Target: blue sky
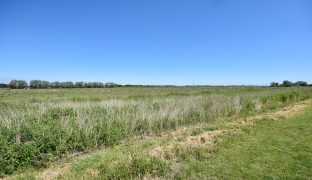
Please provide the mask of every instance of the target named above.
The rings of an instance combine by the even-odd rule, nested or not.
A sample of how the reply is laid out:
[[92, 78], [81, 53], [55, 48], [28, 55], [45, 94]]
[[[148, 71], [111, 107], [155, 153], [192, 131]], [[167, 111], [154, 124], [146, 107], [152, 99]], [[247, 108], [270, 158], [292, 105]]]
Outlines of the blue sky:
[[261, 85], [286, 79], [294, 81], [299, 80], [312, 81], [312, 0], [153, 0], [30, 0], [0, 0], [0, 82], [7, 82], [12, 79], [38, 79], [54, 81], [112, 81], [123, 84], [168, 84], [183, 85], [192, 84], [193, 80], [198, 84], [224, 85], [235, 84], [250, 84]]

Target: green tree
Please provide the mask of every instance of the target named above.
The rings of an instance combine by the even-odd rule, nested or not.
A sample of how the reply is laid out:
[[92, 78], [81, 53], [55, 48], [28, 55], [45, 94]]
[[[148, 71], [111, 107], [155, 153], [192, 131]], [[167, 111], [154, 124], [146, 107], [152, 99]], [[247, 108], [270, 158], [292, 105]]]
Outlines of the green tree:
[[11, 80], [9, 84], [9, 87], [13, 89], [16, 89], [18, 86], [18, 80]]
[[73, 82], [67, 81], [68, 82], [64, 82], [64, 88], [74, 88], [75, 86]]
[[105, 87], [104, 83], [100, 82], [98, 84], [98, 88], [102, 88]]
[[304, 81], [298, 81], [294, 84], [297, 86], [308, 86], [308, 83]]
[[109, 83], [105, 83], [105, 87], [109, 88], [113, 88], [117, 86], [117, 84], [112, 82], [107, 82]]
[[86, 84], [85, 82], [85, 87], [88, 88], [92, 88], [92, 84], [93, 85], [91, 82], [87, 82]]
[[40, 88], [49, 88], [50, 86], [50, 82], [48, 81], [40, 81]]
[[8, 84], [1, 83], [0, 86], [0, 88], [7, 88], [8, 86]]
[[269, 85], [272, 87], [278, 87], [279, 85], [279, 83], [277, 82], [273, 82]]
[[35, 89], [40, 88], [40, 80], [31, 80], [30, 83], [30, 88], [31, 88]]
[[22, 89], [27, 87], [28, 85], [26, 81], [22, 80], [11, 80], [9, 84], [9, 87], [13, 89]]
[[282, 84], [280, 85], [284, 87], [289, 87], [294, 86], [294, 83], [290, 82], [292, 81], [284, 80]]
[[75, 85], [76, 88], [84, 88], [85, 84], [84, 82], [76, 82]]
[[28, 85], [26, 81], [22, 80], [18, 80], [17, 83], [17, 88], [19, 89], [23, 89], [27, 87]]
[[61, 82], [57, 81], [53, 82], [51, 82], [50, 85], [51, 88], [61, 88], [61, 84], [62, 86]]

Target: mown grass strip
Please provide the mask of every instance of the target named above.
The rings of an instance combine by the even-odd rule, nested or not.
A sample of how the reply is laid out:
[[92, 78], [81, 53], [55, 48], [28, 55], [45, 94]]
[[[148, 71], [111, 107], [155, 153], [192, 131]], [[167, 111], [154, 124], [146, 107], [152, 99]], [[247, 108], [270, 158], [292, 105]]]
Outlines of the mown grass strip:
[[[177, 175], [177, 178], [192, 178], [196, 179], [200, 178], [217, 179], [311, 179], [312, 175], [312, 126], [312, 109], [310, 105], [302, 114], [288, 119], [284, 119], [277, 121], [259, 121], [251, 128], [244, 129], [244, 131], [241, 135], [227, 136], [219, 140], [215, 154], [209, 158], [203, 161], [188, 161], [183, 167], [180, 174]], [[189, 154], [189, 156], [195, 156], [195, 154]]]

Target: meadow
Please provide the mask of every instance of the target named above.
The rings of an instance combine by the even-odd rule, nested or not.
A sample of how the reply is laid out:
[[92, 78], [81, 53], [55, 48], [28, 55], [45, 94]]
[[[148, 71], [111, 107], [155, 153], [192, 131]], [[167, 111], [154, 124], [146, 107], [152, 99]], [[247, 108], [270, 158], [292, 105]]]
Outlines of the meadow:
[[[40, 169], [48, 167], [53, 162], [73, 156], [90, 153], [100, 149], [113, 149], [137, 138], [142, 139], [149, 137], [160, 137], [165, 133], [174, 132], [184, 127], [194, 127], [203, 124], [207, 131], [215, 131], [236, 119], [243, 118], [280, 109], [289, 105], [307, 100], [312, 97], [312, 87], [172, 87], [130, 87], [75, 89], [0, 89], [0, 178], [18, 172], [22, 172], [28, 169]], [[117, 155], [129, 164], [120, 164], [120, 168], [113, 168], [102, 164], [98, 165], [100, 171], [95, 173], [104, 179], [140, 178], [152, 176], [171, 178], [179, 178], [174, 175], [174, 165], [161, 157], [143, 154], [139, 155], [131, 149], [126, 153], [119, 149], [110, 157], [92, 159], [92, 164], [97, 164], [99, 159], [105, 162], [113, 162]], [[205, 158], [205, 149], [190, 150], [199, 158]], [[73, 171], [78, 174], [79, 168], [85, 168], [90, 165], [88, 161], [77, 166]], [[178, 149], [174, 150], [180, 157], [187, 159], [185, 152]], [[201, 133], [202, 130], [192, 130], [191, 134], [196, 135]], [[67, 178], [72, 179], [74, 174], [69, 174]], [[198, 169], [197, 165], [193, 165], [192, 168]]]

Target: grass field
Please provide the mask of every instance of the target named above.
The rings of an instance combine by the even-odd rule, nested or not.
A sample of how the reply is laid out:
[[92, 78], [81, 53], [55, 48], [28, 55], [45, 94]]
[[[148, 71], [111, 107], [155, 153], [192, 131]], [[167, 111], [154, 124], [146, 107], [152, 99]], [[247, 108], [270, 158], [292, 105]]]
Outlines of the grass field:
[[242, 135], [236, 137], [230, 136], [225, 138], [218, 146], [218, 153], [207, 161], [193, 163], [186, 167], [188, 173], [196, 168], [196, 172], [192, 172], [193, 176], [197, 178], [203, 177], [225, 179], [233, 178], [238, 179], [242, 178], [245, 179], [312, 179], [312, 133], [312, 110], [311, 106], [300, 114], [294, 117], [280, 120], [275, 122], [269, 121], [261, 121], [257, 123], [255, 127], [245, 130]]
[[[160, 137], [156, 137], [139, 140], [135, 140], [110, 148], [103, 150], [74, 159], [67, 164], [63, 164], [40, 174], [38, 177], [46, 178], [50, 175], [58, 175], [58, 179], [75, 179], [79, 178], [110, 179], [138, 178], [179, 179], [311, 179], [312, 155], [311, 133], [312, 127], [312, 106], [311, 102], [297, 106], [291, 106], [276, 113], [268, 113], [260, 117], [247, 119], [252, 123], [243, 125], [239, 123], [226, 126], [219, 126], [226, 132], [222, 135], [216, 136], [205, 136], [205, 134], [213, 134], [218, 130], [210, 130], [208, 124], [187, 128], [180, 132], [166, 134]], [[195, 137], [205, 137], [206, 143], [201, 139], [197, 142]], [[35, 175], [31, 173], [23, 177], [36, 177]], [[194, 143], [187, 143], [189, 139], [193, 139]], [[136, 152], [139, 148], [140, 152]], [[154, 153], [156, 149], [158, 153]]]
[[[310, 174], [303, 169], [311, 167], [311, 160], [304, 157], [310, 153], [309, 134], [300, 133], [300, 128], [306, 128], [305, 132], [309, 132], [309, 119], [311, 112], [307, 110], [303, 115], [277, 122], [265, 121], [254, 126], [243, 128], [235, 122], [239, 119], [247, 121], [249, 117], [278, 111], [282, 108], [310, 99], [312, 95], [312, 89], [308, 87], [276, 88], [260, 87], [123, 87], [107, 89], [56, 89], [34, 90], [0, 90], [0, 176], [6, 176], [15, 172], [22, 173], [23, 177], [31, 178], [40, 176], [38, 172], [43, 171], [44, 178], [56, 175], [65, 179], [95, 177], [103, 179], [144, 178], [154, 177], [167, 178], [220, 178], [261, 177], [265, 178], [288, 177], [308, 178]], [[55, 165], [56, 173], [44, 173], [44, 169], [59, 161], [70, 161], [70, 166], [59, 167]], [[284, 127], [292, 131], [292, 135], [287, 134]], [[288, 167], [293, 163], [297, 163], [295, 167]], [[232, 131], [240, 128], [240, 132]], [[245, 154], [243, 159], [239, 154]], [[284, 166], [277, 165], [285, 162]], [[228, 136], [229, 132], [235, 136]], [[268, 150], [269, 155], [264, 154]], [[304, 151], [299, 152], [302, 147]]]

